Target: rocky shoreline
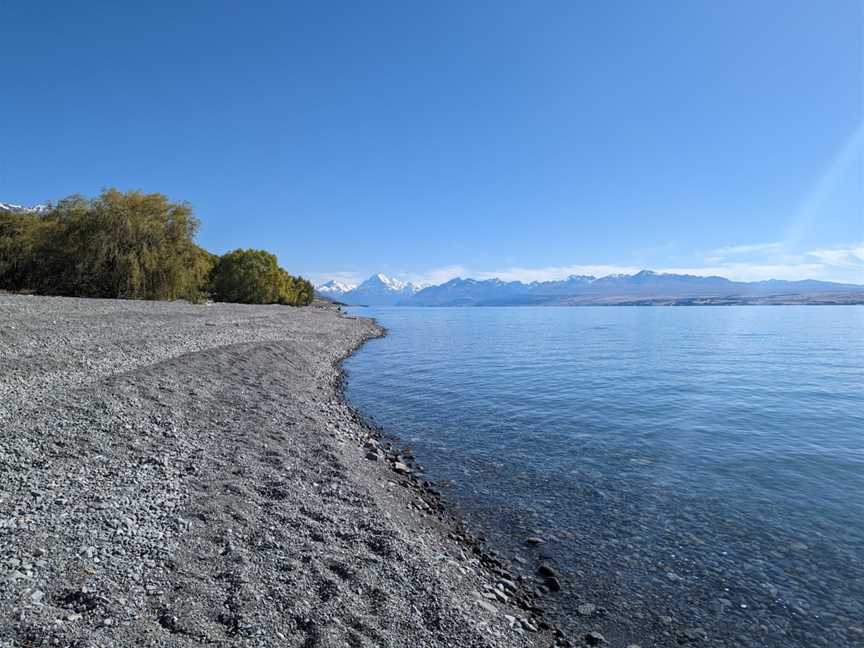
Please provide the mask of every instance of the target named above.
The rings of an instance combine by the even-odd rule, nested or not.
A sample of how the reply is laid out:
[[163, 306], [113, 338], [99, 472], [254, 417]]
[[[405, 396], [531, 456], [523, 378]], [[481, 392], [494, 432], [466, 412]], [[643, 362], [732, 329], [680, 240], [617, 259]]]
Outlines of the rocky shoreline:
[[[383, 333], [371, 320], [347, 317], [330, 305], [302, 308], [133, 302], [0, 295], [0, 593], [0, 646], [445, 646], [570, 646], [533, 598], [532, 592], [501, 557], [489, 551], [449, 512], [410, 454], [385, 441], [342, 399], [340, 361], [366, 340]], [[603, 638], [585, 635], [578, 643], [598, 643]]]

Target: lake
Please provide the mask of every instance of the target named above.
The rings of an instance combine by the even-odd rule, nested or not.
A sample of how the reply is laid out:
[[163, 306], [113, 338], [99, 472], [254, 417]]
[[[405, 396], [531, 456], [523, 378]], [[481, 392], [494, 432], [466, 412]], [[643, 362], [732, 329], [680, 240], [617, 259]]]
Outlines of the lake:
[[[386, 337], [372, 341], [345, 362], [347, 397], [366, 417], [411, 448], [430, 479], [440, 483], [445, 496], [499, 552], [517, 560], [527, 578], [541, 561], [553, 563], [563, 576], [563, 591], [544, 597], [574, 633], [598, 628], [613, 645], [659, 646], [691, 641], [706, 646], [864, 646], [864, 306], [736, 307], [422, 308], [354, 308], [354, 314], [374, 317], [389, 330]], [[525, 546], [527, 536], [540, 536], [548, 542], [537, 547]]]

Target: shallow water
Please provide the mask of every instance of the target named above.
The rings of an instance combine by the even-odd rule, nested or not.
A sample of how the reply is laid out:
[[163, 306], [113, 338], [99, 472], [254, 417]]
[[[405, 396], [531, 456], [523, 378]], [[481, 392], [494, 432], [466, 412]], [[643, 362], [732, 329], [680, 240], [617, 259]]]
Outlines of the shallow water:
[[[787, 307], [407, 308], [354, 309], [388, 327], [388, 337], [371, 342], [346, 362], [348, 398], [367, 416], [412, 447], [430, 478], [447, 484], [445, 492], [500, 551], [527, 560], [526, 573], [542, 558], [553, 560], [566, 576], [564, 592], [548, 597], [574, 631], [599, 627], [613, 644], [667, 645], [688, 639], [719, 646], [864, 646], [864, 307]], [[524, 546], [525, 536], [540, 534], [550, 541], [536, 550]], [[603, 608], [589, 617], [578, 615], [575, 606], [589, 602]]]

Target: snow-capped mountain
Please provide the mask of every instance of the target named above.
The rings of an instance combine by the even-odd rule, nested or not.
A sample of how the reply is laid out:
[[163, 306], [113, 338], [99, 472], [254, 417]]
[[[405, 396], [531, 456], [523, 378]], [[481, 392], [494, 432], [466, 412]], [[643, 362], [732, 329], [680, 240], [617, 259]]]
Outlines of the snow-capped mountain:
[[616, 274], [601, 277], [574, 275], [562, 280], [525, 283], [518, 281], [503, 281], [497, 278], [483, 280], [456, 278], [436, 286], [420, 286], [377, 274], [356, 287], [332, 281], [317, 287], [319, 294], [353, 305], [451, 306], [560, 305], [677, 303], [754, 303], [767, 297], [806, 301], [818, 295], [824, 301], [824, 295], [852, 295], [864, 302], [864, 286], [812, 280], [800, 281], [775, 280], [752, 282], [733, 281], [722, 277], [659, 273], [644, 270], [632, 275]]
[[19, 213], [41, 213], [48, 210], [48, 206], [41, 204], [29, 207], [11, 203], [0, 202], [0, 211]]
[[315, 290], [319, 295], [333, 299], [340, 300], [341, 296], [348, 292], [356, 287], [356, 285], [331, 280], [317, 286], [316, 286]]
[[457, 278], [440, 285], [427, 288], [399, 303], [403, 305], [430, 306], [567, 305], [643, 303], [683, 303], [695, 300], [749, 300], [771, 296], [802, 296], [818, 294], [860, 294], [864, 299], [864, 286], [820, 281], [785, 281], [777, 280], [754, 282], [733, 281], [719, 276], [701, 276], [659, 273], [644, 270], [632, 275], [618, 274], [601, 277], [585, 276], [572, 276], [560, 281], [534, 282], [527, 284], [518, 281], [504, 282], [499, 279], [479, 280]]
[[412, 296], [424, 287], [410, 282], [405, 282], [379, 273], [372, 276], [357, 286], [334, 281], [329, 281], [317, 287], [316, 291], [321, 295], [347, 304], [358, 305], [394, 305]]

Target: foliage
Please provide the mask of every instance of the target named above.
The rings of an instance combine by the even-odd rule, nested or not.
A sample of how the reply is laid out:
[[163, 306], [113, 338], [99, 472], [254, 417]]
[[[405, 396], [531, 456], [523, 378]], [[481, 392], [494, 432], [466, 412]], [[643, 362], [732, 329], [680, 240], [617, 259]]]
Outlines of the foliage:
[[217, 300], [243, 303], [305, 305], [311, 303], [313, 290], [311, 284], [301, 277], [295, 278], [279, 267], [275, 256], [263, 250], [243, 250], [239, 249], [221, 256], [212, 271], [212, 286], [214, 296]]
[[312, 286], [305, 279], [293, 277], [277, 266], [275, 257], [263, 251], [237, 251], [220, 258], [195, 245], [194, 240], [199, 224], [188, 203], [171, 203], [164, 195], [109, 189], [93, 200], [73, 195], [42, 213], [0, 211], [0, 289], [70, 296], [168, 300], [179, 299], [201, 300], [214, 291], [217, 299], [250, 303], [309, 304], [312, 298]]

